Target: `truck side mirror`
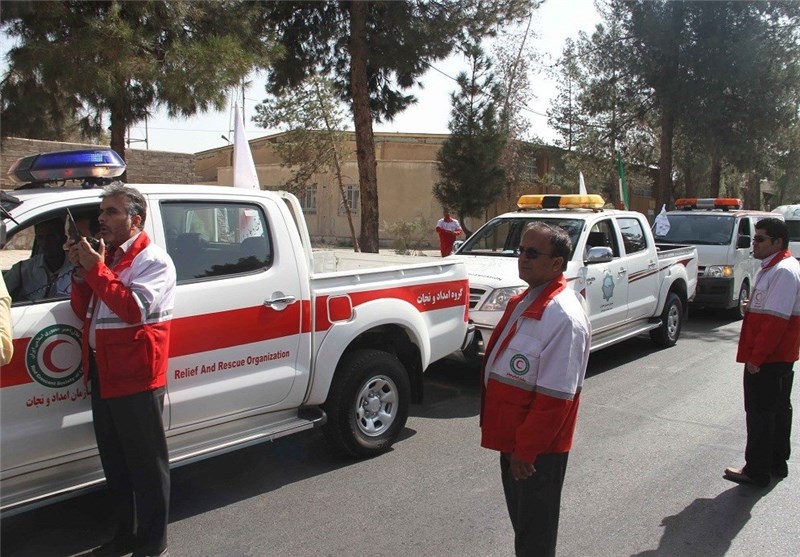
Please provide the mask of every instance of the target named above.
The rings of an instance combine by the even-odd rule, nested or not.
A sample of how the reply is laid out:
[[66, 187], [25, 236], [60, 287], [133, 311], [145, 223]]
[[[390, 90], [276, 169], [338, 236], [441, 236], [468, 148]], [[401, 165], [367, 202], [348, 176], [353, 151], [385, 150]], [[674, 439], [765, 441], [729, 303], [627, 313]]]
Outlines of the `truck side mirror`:
[[456, 240], [453, 245], [453, 247], [452, 251], [455, 252], [465, 243], [465, 240]]
[[743, 249], [750, 248], [752, 241], [751, 237], [747, 235], [739, 235], [737, 241], [737, 249]]
[[605, 263], [613, 260], [613, 253], [611, 248], [606, 246], [601, 246], [597, 247], [593, 247], [589, 249], [586, 256], [585, 263], [589, 264], [594, 263]]

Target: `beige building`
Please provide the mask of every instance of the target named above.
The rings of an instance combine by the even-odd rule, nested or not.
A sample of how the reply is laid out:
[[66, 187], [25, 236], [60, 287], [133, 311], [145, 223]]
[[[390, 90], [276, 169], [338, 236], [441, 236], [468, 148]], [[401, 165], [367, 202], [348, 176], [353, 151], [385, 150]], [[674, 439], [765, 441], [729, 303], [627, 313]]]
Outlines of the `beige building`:
[[[390, 247], [394, 239], [391, 230], [398, 223], [419, 222], [423, 229], [412, 238], [418, 247], [437, 247], [439, 242], [434, 227], [442, 214], [442, 208], [433, 195], [432, 188], [439, 178], [436, 157], [448, 134], [375, 133], [381, 245]], [[349, 246], [350, 231], [344, 206], [333, 170], [315, 177], [316, 184], [299, 193], [310, 232], [314, 239]], [[261, 187], [265, 189], [278, 189], [292, 176], [292, 170], [282, 165], [273, 145], [285, 139], [286, 134], [277, 134], [249, 141]], [[195, 171], [199, 183], [232, 186], [233, 177], [232, 166], [233, 146], [228, 146], [197, 153]], [[351, 132], [346, 143], [342, 171], [346, 196], [353, 212], [353, 224], [357, 237], [360, 230], [360, 205], [358, 171], [355, 153], [355, 135]], [[551, 166], [551, 155], [542, 151], [530, 164], [532, 178], [541, 177]], [[486, 212], [488, 217], [513, 208], [506, 203], [502, 203]], [[468, 219], [467, 227], [474, 231], [486, 219]]]

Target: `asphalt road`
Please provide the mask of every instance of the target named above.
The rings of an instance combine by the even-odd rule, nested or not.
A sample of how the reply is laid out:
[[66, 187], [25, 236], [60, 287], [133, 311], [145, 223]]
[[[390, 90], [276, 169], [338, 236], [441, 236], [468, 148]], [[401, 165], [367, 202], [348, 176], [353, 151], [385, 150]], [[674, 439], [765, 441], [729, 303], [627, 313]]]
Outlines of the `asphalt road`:
[[[790, 477], [765, 489], [738, 486], [721, 478], [724, 466], [742, 464], [745, 437], [740, 368], [734, 362], [739, 326], [710, 314], [693, 314], [677, 347], [659, 351], [645, 338], [637, 338], [592, 356], [564, 491], [558, 551], [561, 556], [800, 556], [800, 525], [796, 503], [800, 485], [800, 462], [795, 455], [790, 463]], [[427, 374], [425, 403], [414, 406], [406, 430], [391, 452], [368, 461], [353, 461], [332, 453], [319, 432], [310, 432], [253, 447], [173, 471], [170, 550], [171, 556], [512, 556], [512, 537], [501, 490], [497, 454], [478, 447], [478, 369], [450, 363], [437, 365]], [[101, 491], [3, 520], [0, 547], [3, 556], [77, 555], [86, 552], [110, 536], [105, 493]], [[792, 444], [800, 450], [796, 426]]]

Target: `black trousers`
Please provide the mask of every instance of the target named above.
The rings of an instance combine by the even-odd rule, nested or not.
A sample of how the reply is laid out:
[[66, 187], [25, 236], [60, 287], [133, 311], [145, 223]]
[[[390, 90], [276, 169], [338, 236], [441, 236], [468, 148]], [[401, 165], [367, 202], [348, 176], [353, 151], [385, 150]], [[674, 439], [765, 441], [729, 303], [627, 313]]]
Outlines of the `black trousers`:
[[117, 523], [117, 536], [135, 536], [134, 555], [149, 555], [161, 553], [167, 546], [167, 532], [170, 486], [170, 478], [167, 447], [162, 417], [165, 392], [163, 388], [110, 399], [101, 399], [96, 364], [90, 357], [92, 388], [91, 398], [94, 428], [100, 456], [108, 487], [115, 501], [114, 513]]
[[792, 417], [791, 393], [793, 381], [793, 362], [763, 364], [758, 374], [744, 373], [744, 402], [746, 414], [747, 440], [745, 455], [745, 473], [754, 478], [763, 478], [769, 476], [771, 470], [786, 470], [788, 460], [790, 456], [790, 440]]
[[538, 456], [534, 464], [536, 472], [526, 480], [514, 480], [510, 473], [510, 464], [506, 456], [501, 455], [500, 461], [502, 482], [510, 518], [515, 534], [515, 553], [517, 557], [555, 556], [560, 509], [561, 495], [569, 452], [554, 454], [543, 454]]

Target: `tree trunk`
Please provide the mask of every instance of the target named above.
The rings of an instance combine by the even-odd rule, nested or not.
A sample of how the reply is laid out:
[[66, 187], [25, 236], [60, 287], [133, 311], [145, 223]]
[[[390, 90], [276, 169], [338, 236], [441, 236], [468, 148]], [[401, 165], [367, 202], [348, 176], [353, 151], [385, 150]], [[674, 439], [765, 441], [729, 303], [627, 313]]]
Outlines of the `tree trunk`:
[[351, 82], [356, 143], [356, 151], [359, 173], [361, 205], [361, 220], [360, 245], [362, 251], [369, 253], [378, 253], [379, 221], [377, 179], [377, 168], [372, 121], [369, 99], [367, 65], [366, 20], [369, 2], [350, 2], [351, 34], [349, 45], [351, 61]]
[[715, 198], [720, 196], [721, 176], [721, 168], [722, 164], [720, 156], [716, 153], [713, 153], [712, 156], [710, 178], [710, 184], [709, 197]]
[[688, 160], [684, 169], [685, 185], [685, 197], [690, 198], [697, 198], [697, 188], [694, 180], [693, 165], [692, 161]]
[[[123, 161], [126, 159], [125, 148], [125, 134], [127, 122], [125, 116], [125, 106], [123, 101], [115, 100], [112, 105], [110, 117], [111, 126], [110, 131], [111, 139], [110, 144], [111, 148], [119, 154]], [[127, 171], [119, 177], [119, 181], [127, 181]]]
[[671, 206], [673, 185], [672, 180], [672, 147], [674, 131], [674, 114], [670, 103], [666, 103], [662, 108], [660, 144], [659, 172], [657, 189], [656, 202], [655, 206], [658, 208], [664, 205]]

